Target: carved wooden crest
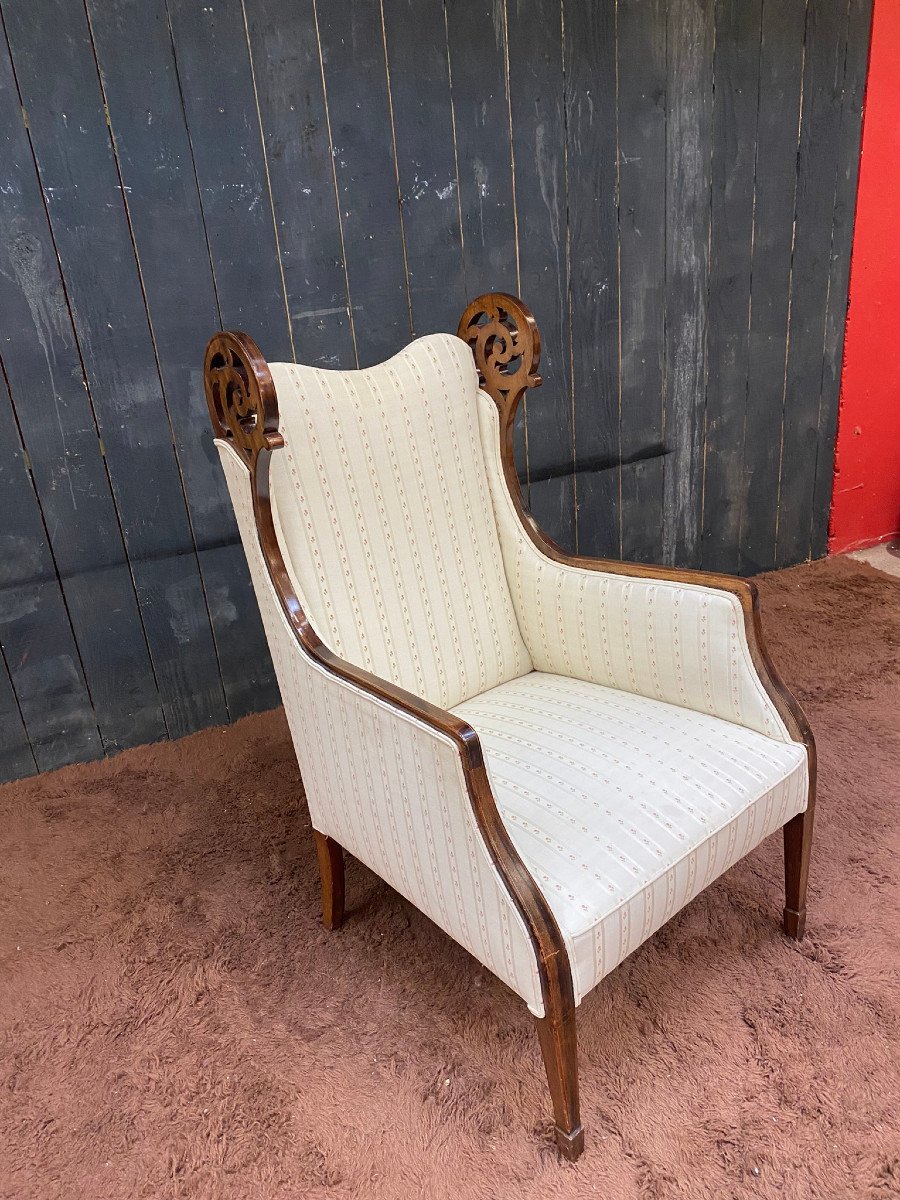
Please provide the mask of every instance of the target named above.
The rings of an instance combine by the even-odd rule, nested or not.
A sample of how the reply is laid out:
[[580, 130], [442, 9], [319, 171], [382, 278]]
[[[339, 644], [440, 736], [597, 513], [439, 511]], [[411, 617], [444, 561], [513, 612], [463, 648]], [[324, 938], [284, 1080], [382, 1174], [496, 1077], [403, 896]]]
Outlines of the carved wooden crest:
[[456, 334], [471, 347], [482, 387], [495, 401], [505, 422], [511, 420], [525, 391], [542, 383], [537, 370], [540, 361], [541, 345], [539, 330], [531, 310], [517, 298], [503, 293], [490, 293], [478, 297], [465, 309]]
[[275, 387], [266, 361], [251, 337], [239, 332], [227, 332], [213, 336], [207, 348], [204, 369], [204, 379], [207, 402], [216, 436], [231, 441], [252, 470], [261, 450], [273, 450], [283, 445], [283, 439], [278, 430], [279, 420]]

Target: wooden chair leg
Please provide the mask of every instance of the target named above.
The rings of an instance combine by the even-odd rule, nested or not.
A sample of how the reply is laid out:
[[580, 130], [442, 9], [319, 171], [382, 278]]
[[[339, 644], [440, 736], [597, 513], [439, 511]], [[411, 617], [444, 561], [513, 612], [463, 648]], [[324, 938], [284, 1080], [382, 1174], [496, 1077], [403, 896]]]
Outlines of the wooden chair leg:
[[340, 929], [343, 921], [345, 892], [344, 883], [344, 866], [343, 849], [338, 842], [314, 829], [313, 831], [318, 859], [321, 882], [323, 921], [328, 930]]
[[551, 1014], [535, 1019], [554, 1109], [556, 1143], [561, 1155], [570, 1161], [578, 1160], [584, 1148], [584, 1131], [580, 1120], [575, 1012], [574, 1007], [562, 1014]]
[[785, 885], [786, 901], [783, 916], [785, 933], [792, 938], [800, 941], [804, 937], [806, 918], [806, 896], [813, 826], [813, 811], [811, 807], [796, 816], [784, 826]]

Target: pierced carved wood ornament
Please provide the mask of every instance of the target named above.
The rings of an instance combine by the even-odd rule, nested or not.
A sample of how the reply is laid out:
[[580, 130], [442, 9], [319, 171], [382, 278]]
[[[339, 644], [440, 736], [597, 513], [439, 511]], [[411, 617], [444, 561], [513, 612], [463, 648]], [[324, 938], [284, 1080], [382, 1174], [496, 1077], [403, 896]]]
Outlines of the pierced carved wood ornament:
[[279, 429], [279, 417], [275, 387], [265, 359], [254, 342], [248, 335], [238, 332], [216, 334], [208, 344], [204, 366], [204, 384], [212, 424], [216, 436], [231, 441], [253, 472], [259, 453], [264, 450], [271, 451], [284, 445]]
[[490, 395], [498, 406], [503, 424], [511, 423], [525, 391], [542, 383], [538, 370], [541, 352], [540, 332], [531, 310], [516, 297], [503, 293], [491, 293], [477, 298], [467, 307], [460, 320], [457, 334], [472, 350], [482, 389]]

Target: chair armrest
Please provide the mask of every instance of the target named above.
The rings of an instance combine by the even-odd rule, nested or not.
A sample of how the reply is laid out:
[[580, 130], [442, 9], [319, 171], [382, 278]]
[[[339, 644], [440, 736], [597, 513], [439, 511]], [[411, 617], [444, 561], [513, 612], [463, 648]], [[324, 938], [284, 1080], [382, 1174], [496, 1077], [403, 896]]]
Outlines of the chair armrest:
[[[314, 828], [332, 837], [400, 892], [521, 996], [538, 1017], [557, 998], [574, 1002], [565, 943], [544, 897], [514, 847], [496, 806], [477, 734], [466, 721], [336, 656], [319, 638], [306, 617], [281, 553], [268, 494], [268, 458], [281, 444], [268, 366], [248, 338], [226, 334], [212, 340], [207, 357], [207, 390], [220, 456], [247, 558], [302, 775]], [[228, 389], [242, 390], [233, 423], [226, 418], [233, 398], [214, 371], [228, 371], [232, 355], [240, 358], [239, 378], [228, 380]]]

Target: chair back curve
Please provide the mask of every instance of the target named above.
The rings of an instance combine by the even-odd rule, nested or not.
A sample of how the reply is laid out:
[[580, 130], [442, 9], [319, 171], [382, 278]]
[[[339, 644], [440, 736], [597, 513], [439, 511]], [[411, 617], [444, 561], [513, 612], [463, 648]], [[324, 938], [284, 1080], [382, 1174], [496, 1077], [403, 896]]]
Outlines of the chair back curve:
[[446, 709], [533, 669], [520, 631], [502, 557], [480, 437], [477, 404], [478, 380], [470, 348], [454, 336], [437, 334], [419, 338], [386, 362], [365, 370], [337, 371], [292, 364], [270, 363], [285, 447], [271, 458], [270, 496], [279, 543], [300, 602], [318, 637], [338, 655]]

